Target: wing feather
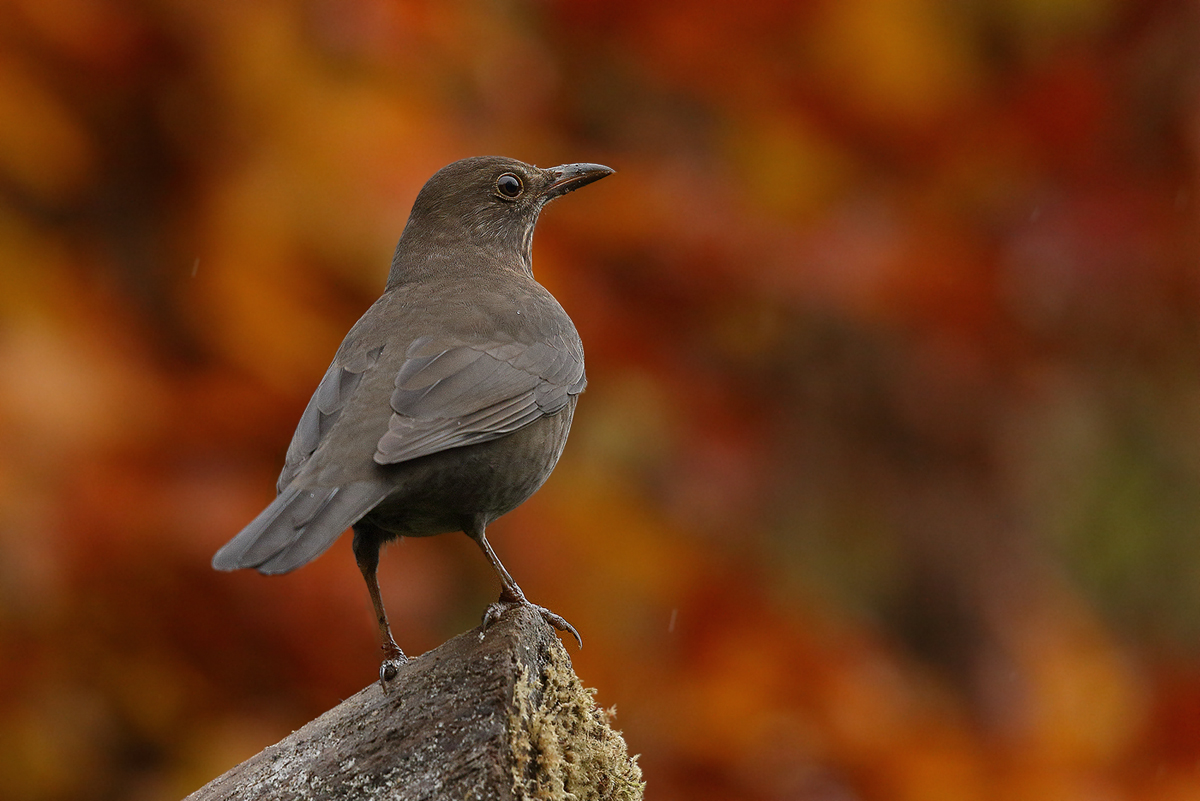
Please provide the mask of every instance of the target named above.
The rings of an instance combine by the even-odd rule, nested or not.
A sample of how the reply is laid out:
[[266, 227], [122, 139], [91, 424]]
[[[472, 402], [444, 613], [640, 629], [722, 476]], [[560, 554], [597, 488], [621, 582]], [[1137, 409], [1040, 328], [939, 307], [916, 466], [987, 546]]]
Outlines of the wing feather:
[[277, 483], [277, 491], [282, 492], [292, 481], [303, 465], [319, 446], [323, 439], [339, 418], [346, 402], [358, 387], [364, 375], [377, 364], [384, 349], [380, 346], [344, 363], [334, 359], [303, 412], [288, 448], [284, 465]]
[[421, 338], [413, 343], [397, 375], [390, 403], [393, 411], [386, 433], [380, 437], [374, 459], [379, 464], [397, 463], [447, 449], [484, 442], [504, 436], [542, 417], [559, 412], [585, 385], [582, 349], [572, 330], [571, 335], [525, 343], [505, 339], [482, 344]]

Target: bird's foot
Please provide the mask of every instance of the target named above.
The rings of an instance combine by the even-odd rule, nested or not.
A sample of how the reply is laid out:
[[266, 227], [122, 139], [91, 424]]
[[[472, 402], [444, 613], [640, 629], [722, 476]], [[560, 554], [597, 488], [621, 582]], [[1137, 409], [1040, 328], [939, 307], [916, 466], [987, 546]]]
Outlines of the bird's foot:
[[407, 663], [409, 659], [393, 641], [382, 646], [384, 653], [384, 659], [381, 664], [379, 673], [381, 683], [385, 686], [398, 675], [400, 667]]
[[517, 606], [526, 606], [531, 608], [539, 614], [545, 622], [557, 630], [571, 635], [582, 649], [582, 639], [575, 627], [559, 615], [544, 607], [530, 602], [522, 596], [516, 598], [506, 597], [502, 595], [500, 599], [490, 605], [484, 613], [480, 635], [481, 641], [488, 628], [500, 619], [507, 610]]

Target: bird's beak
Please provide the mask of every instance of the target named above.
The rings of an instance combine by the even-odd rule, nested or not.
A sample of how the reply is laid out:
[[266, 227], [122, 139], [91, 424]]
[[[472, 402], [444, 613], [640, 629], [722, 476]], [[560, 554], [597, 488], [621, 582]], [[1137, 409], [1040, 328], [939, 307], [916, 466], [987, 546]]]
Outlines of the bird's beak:
[[553, 179], [553, 183], [548, 187], [545, 194], [547, 200], [560, 196], [612, 174], [614, 170], [606, 166], [592, 163], [578, 163], [562, 165], [548, 170]]

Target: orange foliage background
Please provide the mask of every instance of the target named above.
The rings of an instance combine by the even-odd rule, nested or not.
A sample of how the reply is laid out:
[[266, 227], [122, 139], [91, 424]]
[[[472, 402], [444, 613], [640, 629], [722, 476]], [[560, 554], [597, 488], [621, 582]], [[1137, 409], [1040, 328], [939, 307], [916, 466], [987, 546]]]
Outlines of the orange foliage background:
[[[651, 799], [1179, 799], [1200, 797], [1200, 288], [1196, 162], [1200, 151], [1200, 13], [1194, 3], [1159, 0], [900, 0], [531, 2], [2, 0], [0, 25], [0, 794], [13, 799], [177, 799], [373, 680], [378, 656], [366, 595], [345, 538], [316, 563], [284, 578], [212, 572], [209, 557], [268, 501], [292, 427], [342, 335], [378, 293], [414, 193], [437, 167], [463, 156], [496, 152], [536, 162], [601, 161], [620, 172], [547, 210], [535, 241], [535, 270], [578, 322], [591, 378], [563, 463], [536, 498], [493, 526], [493, 542], [528, 594], [572, 620], [586, 640], [574, 663], [640, 755]], [[417, 654], [474, 625], [498, 586], [467, 538], [448, 535], [389, 548], [382, 579], [401, 645]]]

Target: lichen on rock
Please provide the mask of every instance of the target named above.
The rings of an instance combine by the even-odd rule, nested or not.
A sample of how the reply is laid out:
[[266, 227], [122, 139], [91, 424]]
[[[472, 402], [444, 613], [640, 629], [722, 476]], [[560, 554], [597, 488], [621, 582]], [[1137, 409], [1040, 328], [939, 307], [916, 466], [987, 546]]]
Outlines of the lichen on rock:
[[534, 681], [524, 666], [520, 667], [520, 680], [516, 683], [508, 728], [512, 760], [513, 797], [533, 801], [641, 801], [645, 787], [636, 756], [630, 758], [623, 736], [611, 726], [612, 713], [598, 707], [593, 699], [595, 691], [584, 688], [571, 667], [568, 655], [557, 639], [551, 644], [543, 675]]

